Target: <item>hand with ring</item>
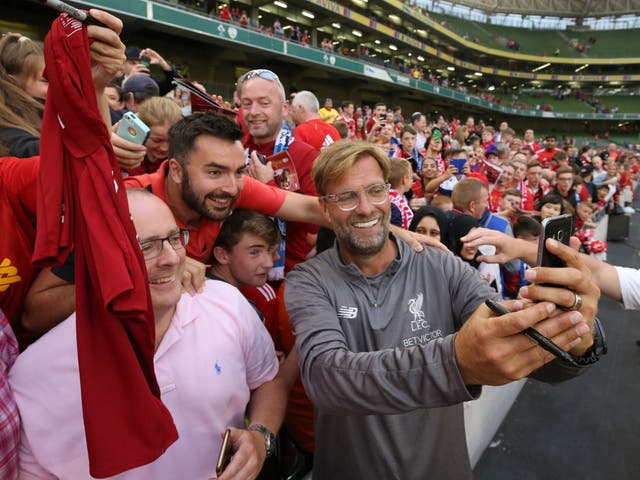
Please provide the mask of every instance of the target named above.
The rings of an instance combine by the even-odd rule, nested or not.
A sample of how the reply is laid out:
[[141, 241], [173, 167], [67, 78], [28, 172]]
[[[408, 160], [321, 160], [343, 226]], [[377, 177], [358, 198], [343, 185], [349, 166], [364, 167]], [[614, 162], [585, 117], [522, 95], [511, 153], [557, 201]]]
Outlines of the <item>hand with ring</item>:
[[[600, 291], [592, 279], [590, 270], [580, 261], [578, 252], [554, 240], [548, 239], [546, 243], [547, 249], [562, 259], [567, 266], [563, 268], [552, 268], [538, 267], [530, 269], [525, 272], [525, 278], [532, 283], [520, 290], [520, 295], [524, 298], [536, 301], [545, 301], [553, 303], [559, 307], [559, 311], [566, 310], [577, 312], [576, 317], [580, 316], [591, 328], [591, 332], [581, 335], [582, 342], [571, 350], [572, 355], [581, 356], [593, 345], [593, 336], [595, 317], [597, 313], [598, 301], [600, 297]], [[544, 329], [544, 325], [540, 325], [540, 330]], [[554, 320], [552, 318], [544, 322]]]

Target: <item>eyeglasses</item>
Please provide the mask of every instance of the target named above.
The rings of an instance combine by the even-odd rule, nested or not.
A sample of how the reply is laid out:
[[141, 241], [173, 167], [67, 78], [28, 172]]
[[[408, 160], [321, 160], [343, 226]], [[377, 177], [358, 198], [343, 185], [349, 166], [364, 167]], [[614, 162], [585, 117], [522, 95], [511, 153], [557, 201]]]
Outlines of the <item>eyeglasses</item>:
[[247, 81], [253, 78], [258, 77], [270, 81], [278, 81], [279, 79], [277, 75], [273, 72], [267, 69], [256, 69], [248, 72], [243, 75], [238, 81], [238, 85], [241, 85]]
[[175, 252], [183, 248], [188, 244], [189, 238], [189, 231], [182, 229], [175, 233], [174, 233], [167, 237], [163, 238], [155, 239], [139, 243], [144, 259], [149, 260], [159, 256], [163, 249], [166, 240]]
[[[360, 200], [360, 191], [348, 190], [332, 194], [328, 194], [321, 197], [323, 199], [335, 203], [341, 211], [352, 211], [358, 207]], [[389, 192], [391, 185], [388, 183], [377, 183], [360, 190], [364, 192], [369, 202], [374, 205], [381, 205], [389, 201]]]

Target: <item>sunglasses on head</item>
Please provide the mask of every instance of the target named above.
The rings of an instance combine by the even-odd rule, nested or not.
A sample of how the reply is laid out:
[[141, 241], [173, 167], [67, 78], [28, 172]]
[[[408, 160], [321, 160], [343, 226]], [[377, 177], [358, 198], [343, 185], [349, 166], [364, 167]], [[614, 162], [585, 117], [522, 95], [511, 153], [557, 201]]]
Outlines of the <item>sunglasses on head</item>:
[[275, 81], [279, 80], [278, 76], [273, 72], [269, 70], [265, 69], [256, 69], [248, 72], [241, 77], [239, 83], [242, 84], [251, 79], [257, 77], [270, 81]]

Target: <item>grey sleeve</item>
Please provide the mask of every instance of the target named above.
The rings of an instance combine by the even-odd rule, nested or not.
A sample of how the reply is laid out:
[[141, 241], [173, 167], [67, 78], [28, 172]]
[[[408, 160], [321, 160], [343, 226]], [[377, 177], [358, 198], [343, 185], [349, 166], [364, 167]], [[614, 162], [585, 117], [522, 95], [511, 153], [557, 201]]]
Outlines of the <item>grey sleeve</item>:
[[[399, 347], [367, 352], [354, 352], [349, 349], [335, 307], [331, 304], [324, 282], [330, 283], [325, 276], [298, 268], [288, 274], [285, 289], [286, 305], [293, 325], [299, 354], [302, 379], [306, 391], [315, 406], [330, 414], [397, 414], [421, 408], [430, 408], [446, 406], [477, 398], [481, 391], [480, 387], [466, 387], [461, 377], [455, 357], [454, 346], [455, 334], [450, 334], [419, 346]], [[341, 288], [332, 281], [331, 288]]]

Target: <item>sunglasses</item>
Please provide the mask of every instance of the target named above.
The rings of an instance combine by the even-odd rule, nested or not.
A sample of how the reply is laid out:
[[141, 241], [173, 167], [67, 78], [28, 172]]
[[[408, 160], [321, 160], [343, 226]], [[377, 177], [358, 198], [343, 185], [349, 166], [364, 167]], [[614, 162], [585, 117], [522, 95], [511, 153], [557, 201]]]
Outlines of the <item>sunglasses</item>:
[[248, 72], [243, 75], [240, 79], [238, 83], [241, 85], [247, 81], [251, 79], [256, 77], [264, 79], [270, 81], [278, 81], [279, 79], [277, 75], [273, 72], [269, 70], [265, 69], [256, 69]]

